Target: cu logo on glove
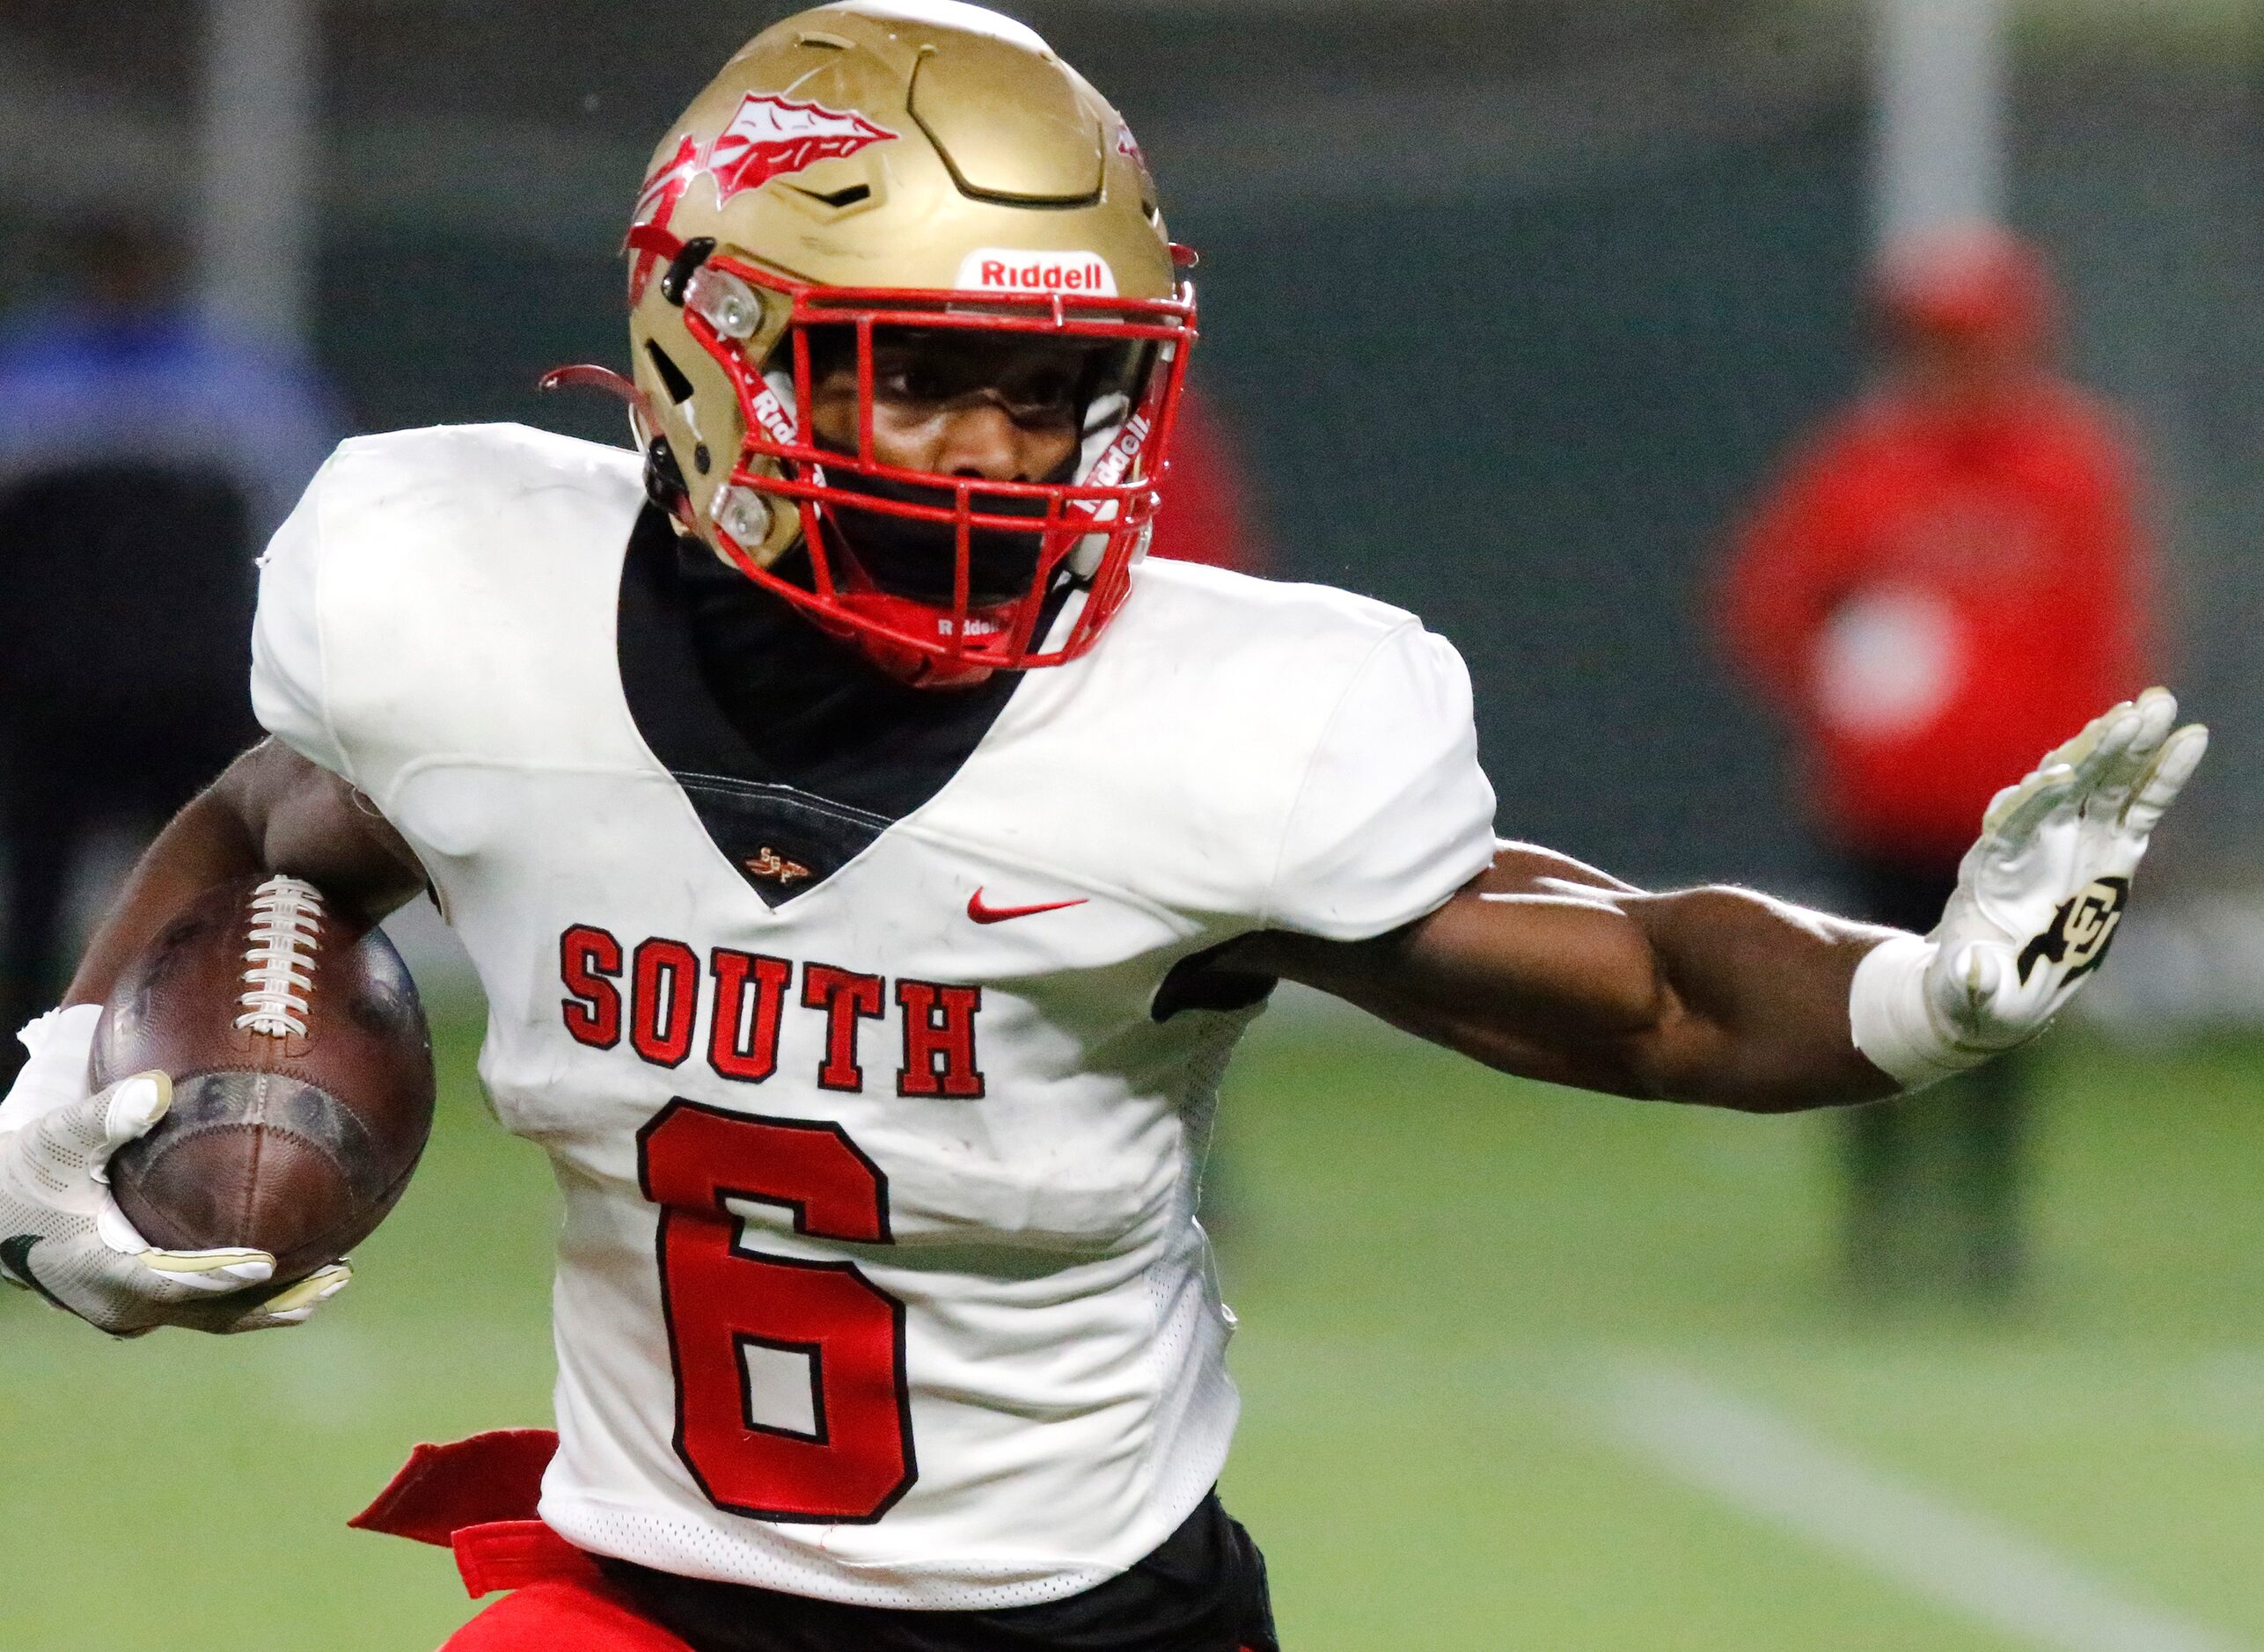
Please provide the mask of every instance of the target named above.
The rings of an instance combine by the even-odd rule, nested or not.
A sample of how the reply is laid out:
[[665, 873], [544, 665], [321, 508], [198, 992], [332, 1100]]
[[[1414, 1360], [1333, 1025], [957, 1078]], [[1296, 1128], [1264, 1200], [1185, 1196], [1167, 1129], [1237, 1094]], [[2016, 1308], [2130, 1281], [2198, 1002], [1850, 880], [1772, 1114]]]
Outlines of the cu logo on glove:
[[2073, 981], [2101, 965], [2127, 902], [2129, 884], [2126, 877], [2111, 877], [2096, 880], [2058, 907], [2051, 925], [2026, 946], [2018, 958], [2018, 978], [2026, 985], [2038, 961], [2070, 965], [2062, 984]]

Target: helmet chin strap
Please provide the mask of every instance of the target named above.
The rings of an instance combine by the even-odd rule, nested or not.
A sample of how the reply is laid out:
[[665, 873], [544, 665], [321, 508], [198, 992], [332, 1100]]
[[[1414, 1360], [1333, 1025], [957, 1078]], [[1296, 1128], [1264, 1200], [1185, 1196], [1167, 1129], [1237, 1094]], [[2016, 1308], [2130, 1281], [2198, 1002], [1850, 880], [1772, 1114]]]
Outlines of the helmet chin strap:
[[549, 369], [537, 383], [542, 391], [580, 389], [598, 391], [622, 402], [627, 413], [634, 445], [645, 458], [644, 485], [648, 500], [672, 517], [682, 532], [697, 535], [698, 528], [680, 471], [646, 398], [633, 381], [608, 368], [579, 362]]
[[[954, 663], [885, 637], [853, 630], [846, 638], [871, 664], [893, 678], [913, 686], [934, 689], [971, 688], [985, 681], [994, 673], [991, 665], [963, 659]], [[928, 604], [890, 594], [873, 586], [851, 558], [846, 571], [850, 577], [836, 598], [843, 609], [895, 629], [915, 632], [936, 625], [938, 610]], [[997, 608], [971, 610], [967, 621], [969, 634], [981, 637], [1005, 629], [1017, 603]]]

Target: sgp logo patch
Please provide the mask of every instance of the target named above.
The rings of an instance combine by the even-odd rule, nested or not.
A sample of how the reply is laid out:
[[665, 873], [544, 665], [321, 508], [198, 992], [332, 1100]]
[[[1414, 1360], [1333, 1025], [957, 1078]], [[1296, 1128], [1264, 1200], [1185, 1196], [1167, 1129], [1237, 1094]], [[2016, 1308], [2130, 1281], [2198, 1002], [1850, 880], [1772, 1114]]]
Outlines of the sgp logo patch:
[[2127, 903], [2129, 882], [2124, 876], [2097, 879], [2060, 905], [2048, 928], [2025, 946], [2018, 959], [2019, 979], [2025, 984], [2039, 962], [2070, 965], [2063, 982], [2072, 981], [2098, 968], [2103, 961]]

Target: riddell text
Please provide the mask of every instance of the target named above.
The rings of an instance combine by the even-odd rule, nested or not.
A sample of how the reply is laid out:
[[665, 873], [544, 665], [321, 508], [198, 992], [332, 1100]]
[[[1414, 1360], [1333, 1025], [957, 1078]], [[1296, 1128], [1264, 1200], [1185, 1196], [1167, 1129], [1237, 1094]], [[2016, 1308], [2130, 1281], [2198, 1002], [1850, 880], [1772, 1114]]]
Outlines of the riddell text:
[[824, 1018], [824, 1055], [814, 1077], [823, 1089], [862, 1093], [868, 1085], [857, 1039], [861, 1022], [894, 1017], [900, 1033], [894, 1091], [899, 1096], [973, 1099], [985, 1094], [976, 1047], [981, 988], [899, 978], [894, 981], [833, 966], [716, 947], [703, 960], [687, 943], [666, 938], [648, 938], [630, 949], [602, 927], [575, 924], [561, 936], [561, 1012], [566, 1030], [578, 1042], [598, 1049], [626, 1043], [641, 1059], [658, 1067], [676, 1069], [699, 1051], [719, 1077], [741, 1083], [762, 1083], [777, 1071], [780, 1026], [798, 973], [797, 1010]]
[[985, 288], [1024, 289], [1106, 292], [1110, 285], [1105, 267], [1094, 260], [1078, 264], [1046, 260], [1017, 267], [998, 259], [984, 259], [979, 266], [979, 284]]

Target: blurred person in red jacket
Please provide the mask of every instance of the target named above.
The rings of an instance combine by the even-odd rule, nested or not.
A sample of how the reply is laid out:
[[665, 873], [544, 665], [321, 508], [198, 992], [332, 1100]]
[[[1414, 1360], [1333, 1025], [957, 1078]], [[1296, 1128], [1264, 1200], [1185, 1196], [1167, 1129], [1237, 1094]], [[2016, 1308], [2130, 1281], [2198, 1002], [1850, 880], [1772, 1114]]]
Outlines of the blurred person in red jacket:
[[[1954, 884], [1959, 859], [1992, 794], [2021, 777], [2033, 750], [2093, 708], [2134, 693], [2146, 683], [2150, 556], [2134, 510], [2134, 461], [2111, 413], [2053, 370], [2055, 293], [2041, 259], [2009, 234], [1971, 227], [1893, 246], [1876, 272], [1870, 296], [1882, 355], [1880, 381], [1803, 444], [1740, 530], [1721, 596], [1720, 619], [1736, 658], [1796, 735], [1810, 813], [1869, 918], [1925, 932]], [[2024, 1269], [2019, 1203], [2029, 1068], [2025, 1056], [1992, 1064], [1917, 1098], [1845, 1114], [1850, 1280], [1862, 1290], [1953, 1285], [1981, 1297], [2006, 1294]]]
[[1148, 554], [1170, 559], [1195, 562], [1261, 576], [1271, 571], [1271, 544], [1251, 503], [1238, 448], [1220, 414], [1198, 384], [1191, 384], [1182, 398], [1164, 508], [1158, 519]]

